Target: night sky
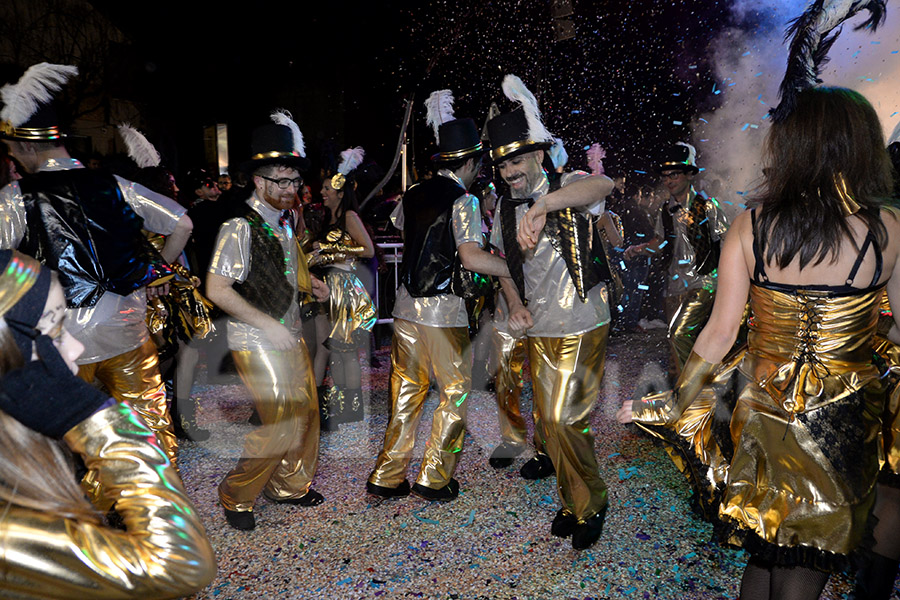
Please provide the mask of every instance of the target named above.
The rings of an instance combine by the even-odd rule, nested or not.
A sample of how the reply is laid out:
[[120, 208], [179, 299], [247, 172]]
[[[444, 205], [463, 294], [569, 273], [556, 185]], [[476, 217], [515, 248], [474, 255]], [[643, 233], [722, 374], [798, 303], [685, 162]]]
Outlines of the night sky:
[[216, 122], [228, 122], [233, 164], [246, 152], [250, 128], [263, 122], [273, 107], [290, 109], [307, 138], [307, 154], [318, 164], [329, 139], [337, 150], [360, 144], [385, 169], [392, 160], [406, 97], [416, 99], [411, 134], [418, 164], [426, 162], [435, 142], [424, 122], [423, 101], [432, 90], [449, 87], [455, 91], [457, 116], [471, 116], [481, 125], [492, 101], [504, 111], [511, 108], [502, 96], [499, 84], [506, 73], [518, 74], [539, 99], [549, 131], [564, 139], [574, 167], [585, 167], [584, 147], [597, 141], [608, 150], [607, 167], [613, 170], [649, 170], [661, 147], [689, 137], [691, 119], [716, 107], [708, 46], [724, 27], [754, 28], [754, 15], [734, 24], [727, 2], [613, 1], [573, 1], [576, 38], [554, 43], [549, 1], [537, 0], [382, 1], [376, 2], [242, 2], [239, 12], [224, 9], [222, 3], [162, 0], [138, 6], [116, 0], [91, 0], [91, 4], [118, 27], [130, 40], [114, 57], [124, 75], [111, 81], [111, 94], [140, 102], [146, 132], [180, 173], [202, 160], [201, 127]]

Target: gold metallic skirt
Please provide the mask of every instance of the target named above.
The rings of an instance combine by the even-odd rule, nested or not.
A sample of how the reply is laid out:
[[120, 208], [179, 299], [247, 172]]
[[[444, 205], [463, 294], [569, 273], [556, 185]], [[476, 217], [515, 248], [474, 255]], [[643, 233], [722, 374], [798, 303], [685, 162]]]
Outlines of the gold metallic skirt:
[[373, 302], [359, 278], [352, 272], [339, 269], [330, 269], [325, 276], [325, 283], [331, 288], [328, 305], [329, 317], [332, 328], [326, 343], [327, 347], [336, 351], [348, 351], [359, 347], [363, 341], [365, 333], [371, 331], [377, 318]]

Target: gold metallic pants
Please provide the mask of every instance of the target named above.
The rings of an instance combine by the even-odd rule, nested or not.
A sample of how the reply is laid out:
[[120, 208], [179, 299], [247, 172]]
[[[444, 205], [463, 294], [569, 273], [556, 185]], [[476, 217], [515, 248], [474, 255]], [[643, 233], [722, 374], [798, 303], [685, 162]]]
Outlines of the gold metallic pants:
[[237, 370], [251, 394], [263, 425], [245, 437], [243, 454], [236, 467], [229, 472], [219, 486], [220, 502], [225, 509], [233, 511], [251, 511], [256, 498], [263, 489], [268, 497], [275, 500], [284, 500], [303, 497], [309, 490], [317, 465], [320, 428], [318, 407], [313, 374], [306, 346], [302, 341], [297, 348], [287, 351], [232, 351]]
[[529, 354], [537, 419], [535, 425], [543, 437], [546, 452], [552, 461], [557, 473], [557, 486], [562, 507], [580, 520], [592, 517], [607, 505], [607, 488], [600, 475], [595, 455], [594, 440], [590, 430], [590, 416], [599, 392], [599, 385], [603, 374], [609, 325], [605, 325], [584, 334], [558, 338], [548, 337], [529, 337]]
[[177, 441], [173, 430], [164, 387], [158, 368], [158, 359], [156, 347], [149, 338], [143, 345], [135, 349], [105, 360], [79, 366], [78, 376], [89, 383], [97, 379], [106, 387], [113, 398], [131, 405], [143, 418], [150, 429], [154, 432], [172, 464], [177, 466]]
[[702, 287], [688, 292], [678, 297], [682, 300], [669, 324], [668, 335], [672, 357], [677, 368], [674, 373], [676, 376], [680, 374], [682, 367], [690, 354], [697, 337], [709, 318], [713, 306], [715, 295], [715, 290]]
[[[526, 355], [526, 338], [515, 338], [508, 334], [494, 329], [492, 339], [497, 365], [497, 372], [495, 382], [499, 424], [502, 441], [510, 444], [525, 445], [526, 425], [520, 409], [520, 397], [523, 385], [522, 377]], [[540, 445], [540, 437], [536, 430], [534, 438], [539, 451], [543, 451]]]
[[466, 402], [471, 386], [471, 348], [466, 328], [436, 328], [398, 319], [394, 321], [394, 331], [392, 343], [390, 388], [392, 404], [383, 447], [368, 482], [385, 487], [397, 487], [404, 480], [415, 442], [415, 435], [430, 382], [429, 374], [433, 370], [440, 392], [440, 403], [434, 413], [431, 434], [416, 482], [425, 487], [439, 489], [447, 485], [454, 473], [465, 433]]

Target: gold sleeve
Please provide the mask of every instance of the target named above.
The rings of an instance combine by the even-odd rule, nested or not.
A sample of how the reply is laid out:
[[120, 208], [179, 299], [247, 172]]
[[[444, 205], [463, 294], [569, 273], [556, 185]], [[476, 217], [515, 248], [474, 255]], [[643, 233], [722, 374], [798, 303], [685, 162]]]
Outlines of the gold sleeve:
[[673, 391], [666, 391], [646, 396], [639, 402], [633, 403], [632, 414], [634, 420], [642, 423], [663, 425], [676, 422], [690, 405], [700, 394], [704, 386], [711, 382], [718, 364], [708, 362], [692, 351], [687, 360]]
[[0, 545], [1, 551], [0, 596], [11, 599], [54, 598], [68, 599], [77, 598], [105, 599], [120, 598], [160, 599], [181, 597], [201, 589], [213, 579], [216, 569], [215, 557], [197, 512], [185, 493], [182, 483], [149, 429], [131, 408], [119, 404], [100, 411], [69, 431], [64, 439], [74, 452], [82, 455], [88, 468], [96, 471], [106, 498], [113, 501], [125, 524], [125, 531], [11, 505], [0, 523]]
[[361, 254], [365, 251], [365, 247], [361, 245], [351, 244], [345, 244], [342, 240], [337, 242], [320, 242], [320, 251], [325, 254], [341, 253], [345, 255], [357, 255]]

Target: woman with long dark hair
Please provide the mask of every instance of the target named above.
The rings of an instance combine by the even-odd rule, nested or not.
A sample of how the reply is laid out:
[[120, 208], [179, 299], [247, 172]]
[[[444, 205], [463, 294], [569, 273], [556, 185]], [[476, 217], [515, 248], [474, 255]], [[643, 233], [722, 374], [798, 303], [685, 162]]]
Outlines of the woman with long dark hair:
[[[15, 251], [0, 251], [0, 483], [0, 596], [7, 598], [175, 598], [195, 592], [210, 582], [215, 574], [215, 558], [196, 509], [187, 498], [182, 483], [152, 431], [128, 405], [118, 403], [75, 376], [77, 358], [84, 347], [67, 333], [64, 323], [66, 307], [62, 289], [51, 270], [41, 268], [35, 260]], [[110, 527], [87, 500], [76, 478], [71, 453], [78, 454], [95, 477], [105, 498], [121, 516], [125, 530]]]
[[[832, 572], [848, 567], [850, 557], [863, 549], [875, 500], [889, 497], [889, 491], [877, 484], [886, 390], [872, 351], [882, 294], [886, 290], [893, 306], [900, 306], [900, 222], [897, 211], [882, 204], [891, 191], [891, 172], [878, 117], [863, 96], [848, 89], [822, 87], [800, 92], [795, 111], [772, 125], [765, 144], [765, 180], [754, 208], [738, 216], [728, 233], [719, 265], [719, 287], [710, 320], [699, 336], [674, 391], [651, 396], [619, 412], [620, 421], [633, 420], [673, 444], [683, 457], [683, 469], [696, 487], [704, 514], [717, 523], [724, 540], [744, 547], [752, 555], [741, 582], [742, 599], [817, 599]], [[752, 312], [746, 353], [725, 359], [738, 333], [748, 295]], [[875, 530], [875, 553], [889, 553], [890, 531], [880, 524]], [[730, 423], [716, 423], [722, 416], [732, 407]]]
[[322, 384], [326, 363], [330, 360], [330, 370], [333, 386], [320, 392], [321, 428], [335, 430], [340, 423], [361, 421], [364, 416], [360, 363], [357, 352], [366, 342], [376, 320], [376, 314], [372, 300], [356, 273], [356, 259], [374, 257], [374, 245], [358, 213], [353, 172], [361, 164], [364, 154], [362, 148], [352, 148], [341, 153], [341, 161], [336, 174], [324, 180], [321, 192], [328, 217], [317, 240], [313, 243], [310, 267], [315, 272], [319, 272], [331, 291], [327, 314], [318, 316], [321, 345], [316, 352], [315, 367], [317, 384]]

